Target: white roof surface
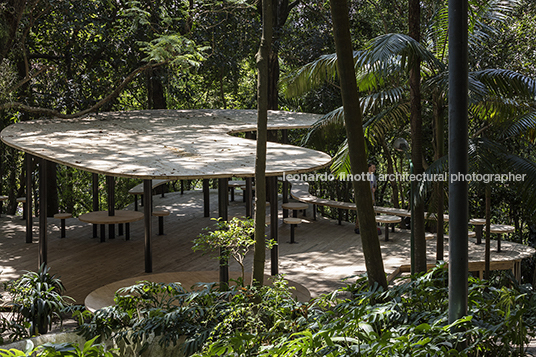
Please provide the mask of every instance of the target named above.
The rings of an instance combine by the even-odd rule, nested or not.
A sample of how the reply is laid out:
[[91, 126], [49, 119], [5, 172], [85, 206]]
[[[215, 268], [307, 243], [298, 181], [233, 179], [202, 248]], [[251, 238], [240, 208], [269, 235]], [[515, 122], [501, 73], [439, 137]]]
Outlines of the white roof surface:
[[[256, 130], [257, 112], [253, 110], [148, 110], [141, 111], [111, 112], [91, 115], [76, 119], [47, 119], [16, 123], [4, 129], [0, 135], [6, 144], [41, 158], [87, 171], [115, 176], [148, 179], [181, 179], [231, 177], [253, 177], [256, 151], [256, 141], [232, 136], [227, 133]], [[332, 159], [327, 154], [309, 149], [268, 142], [266, 175], [270, 176], [311, 171], [327, 166]], [[309, 128], [321, 115], [275, 111], [270, 111], [268, 119], [268, 129]]]

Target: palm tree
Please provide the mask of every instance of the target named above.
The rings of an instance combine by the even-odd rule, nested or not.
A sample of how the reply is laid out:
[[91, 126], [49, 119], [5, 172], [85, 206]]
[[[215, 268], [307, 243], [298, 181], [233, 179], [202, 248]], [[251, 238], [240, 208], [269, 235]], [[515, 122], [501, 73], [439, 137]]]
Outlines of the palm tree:
[[[430, 104], [433, 118], [431, 122], [435, 130], [433, 151], [436, 162], [427, 168], [432, 171], [445, 167], [444, 148], [446, 96], [448, 92], [448, 64], [444, 63], [448, 46], [447, 31], [447, 4], [440, 4], [437, 9], [436, 14], [425, 32], [425, 38], [421, 43], [408, 36], [400, 34], [386, 34], [373, 39], [363, 50], [354, 52], [355, 69], [360, 91], [366, 93], [360, 100], [366, 118], [363, 125], [370, 143], [381, 143], [392, 130], [407, 125], [410, 107], [408, 97], [408, 73], [414, 57], [422, 60], [423, 96], [425, 104]], [[507, 132], [511, 136], [536, 127], [533, 109], [535, 88], [530, 79], [518, 73], [497, 69], [470, 72], [471, 114], [472, 128], [479, 120], [486, 124], [474, 134], [481, 134], [490, 128], [504, 124], [504, 118], [509, 118], [510, 127]], [[501, 22], [518, 2], [514, 0], [508, 1], [471, 1], [470, 47], [474, 49], [484, 40], [490, 39], [496, 29], [487, 23]], [[337, 78], [336, 64], [338, 59], [335, 54], [325, 55], [285, 77], [288, 96], [295, 96], [312, 89], [327, 80], [331, 81]], [[347, 143], [343, 142], [332, 168], [339, 171], [348, 171]], [[342, 112], [340, 108], [323, 117], [313, 128], [313, 131], [329, 123], [342, 121]], [[443, 217], [444, 185], [437, 185], [435, 197], [438, 216]], [[510, 163], [518, 163], [517, 172], [534, 173], [529, 162], [511, 159]], [[438, 260], [443, 259], [443, 247], [442, 234], [438, 234]], [[430, 189], [429, 185], [422, 184], [419, 189], [419, 197], [422, 201]], [[529, 185], [524, 184], [523, 188], [531, 190], [531, 197], [536, 197]], [[443, 232], [443, 224], [438, 220], [438, 232]]]

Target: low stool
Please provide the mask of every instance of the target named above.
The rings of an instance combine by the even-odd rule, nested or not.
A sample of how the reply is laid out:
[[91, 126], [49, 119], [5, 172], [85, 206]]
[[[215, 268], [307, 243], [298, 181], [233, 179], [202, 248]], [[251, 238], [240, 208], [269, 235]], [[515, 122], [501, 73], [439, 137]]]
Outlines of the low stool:
[[166, 210], [160, 210], [158, 211], [153, 211], [152, 214], [153, 216], [158, 217], [158, 221], [159, 231], [158, 235], [164, 235], [164, 217], [170, 215], [170, 212]]
[[56, 213], [53, 218], [60, 219], [61, 225], [61, 230], [60, 228], [61, 233], [60, 234], [60, 238], [65, 238], [66, 236], [65, 230], [66, 232], [65, 224], [65, 220], [68, 218], [72, 218], [72, 214], [70, 213]]
[[284, 223], [289, 224], [290, 224], [291, 227], [290, 244], [298, 243], [295, 240], [295, 235], [294, 230], [297, 225], [302, 223], [302, 219], [293, 217], [288, 217], [283, 219]]

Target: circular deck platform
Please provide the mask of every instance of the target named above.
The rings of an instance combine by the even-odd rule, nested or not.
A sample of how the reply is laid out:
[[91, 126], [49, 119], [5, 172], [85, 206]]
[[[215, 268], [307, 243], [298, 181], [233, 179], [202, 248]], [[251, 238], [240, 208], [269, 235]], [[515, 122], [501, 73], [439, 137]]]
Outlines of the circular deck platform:
[[[193, 285], [199, 282], [214, 282], [219, 280], [219, 271], [185, 271], [183, 272], [174, 272], [154, 274], [149, 274], [125, 279], [105, 285], [91, 292], [85, 299], [85, 305], [87, 309], [93, 312], [104, 307], [109, 306], [114, 304], [114, 300], [115, 292], [121, 288], [133, 285], [139, 281], [148, 281], [165, 283], [180, 282], [185, 289], [190, 290]], [[293, 296], [297, 300], [305, 302], [310, 300], [311, 296], [307, 288], [300, 284], [292, 281], [287, 280], [290, 286], [294, 287]], [[237, 279], [242, 274], [239, 272], [230, 271], [230, 279]], [[265, 284], [270, 285], [271, 283], [270, 276], [265, 275]], [[246, 273], [246, 281], [251, 280], [251, 273]], [[234, 284], [231, 280], [230, 284]]]

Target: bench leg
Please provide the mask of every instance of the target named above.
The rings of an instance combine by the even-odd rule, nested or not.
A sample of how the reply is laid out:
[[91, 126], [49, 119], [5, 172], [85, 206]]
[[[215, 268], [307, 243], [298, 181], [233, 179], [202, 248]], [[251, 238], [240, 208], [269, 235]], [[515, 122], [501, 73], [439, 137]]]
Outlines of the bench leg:
[[125, 223], [125, 240], [130, 240], [130, 223]]
[[[395, 226], [394, 222], [391, 226], [391, 232], [394, 233], [395, 233]], [[387, 228], [388, 230], [388, 227]]]
[[138, 200], [137, 195], [134, 195], [135, 197], [134, 205], [135, 211], [138, 211]]
[[338, 224], [341, 225], [342, 225], [342, 209], [339, 208], [338, 211]]
[[315, 204], [313, 204], [313, 209], [312, 207], [313, 211], [313, 220], [317, 221], [316, 220], [316, 212], [317, 208]]
[[105, 238], [106, 226], [105, 224], [101, 224], [100, 227], [100, 240], [101, 242], [105, 242]]
[[159, 216], [158, 219], [159, 232], [158, 235], [164, 235], [164, 218], [163, 216]]
[[385, 229], [385, 240], [386, 242], [389, 241], [389, 229], [388, 224], [386, 224]]
[[478, 245], [482, 243], [482, 237], [483, 229], [483, 225], [477, 225], [475, 226], [476, 240], [476, 244]]
[[65, 229], [66, 231], [65, 226], [65, 219], [61, 219], [60, 221], [61, 223], [61, 227], [60, 232], [61, 230], [60, 238], [65, 238], [66, 234]]
[[497, 252], [501, 252], [501, 234], [498, 234], [497, 243]]
[[98, 226], [97, 224], [93, 224], [93, 238], [97, 238], [98, 236]]
[[230, 188], [230, 201], [233, 202], [234, 200], [234, 187], [230, 187], [229, 190]]
[[118, 224], [118, 236], [122, 236], [124, 233], [123, 224], [121, 223], [122, 224]]

